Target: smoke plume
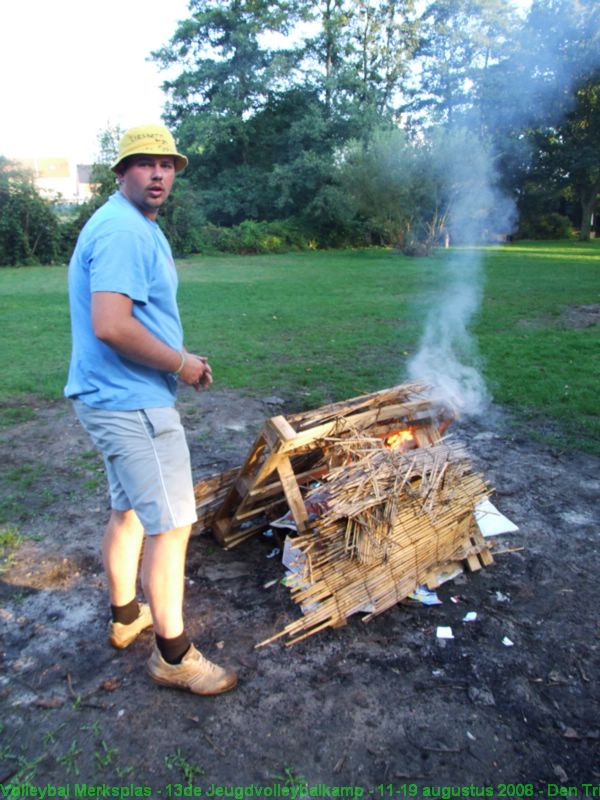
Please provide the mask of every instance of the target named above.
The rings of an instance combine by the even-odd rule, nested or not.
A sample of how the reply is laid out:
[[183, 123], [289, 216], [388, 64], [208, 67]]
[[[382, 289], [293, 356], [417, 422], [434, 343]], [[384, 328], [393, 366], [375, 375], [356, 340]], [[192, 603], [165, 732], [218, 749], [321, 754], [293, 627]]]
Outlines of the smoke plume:
[[[452, 406], [456, 414], [479, 415], [485, 410], [490, 398], [481, 370], [481, 360], [469, 328], [481, 304], [484, 284], [481, 243], [498, 241], [498, 234], [509, 234], [514, 227], [515, 211], [513, 202], [499, 191], [493, 153], [480, 140], [478, 135], [463, 131], [447, 132], [448, 144], [435, 148], [450, 190], [448, 230], [453, 247], [442, 261], [438, 295], [431, 306], [417, 353], [410, 359], [407, 368], [410, 377], [430, 384], [435, 400]], [[497, 98], [489, 106], [488, 124], [504, 131], [505, 141], [516, 140], [523, 128], [555, 124], [570, 110], [574, 86], [600, 64], [600, 7], [591, 0], [556, 0], [551, 4], [535, 0], [521, 34], [513, 68], [499, 73]]]
[[447, 227], [451, 242], [459, 243], [441, 260], [437, 295], [430, 308], [418, 350], [408, 364], [409, 376], [429, 384], [435, 401], [451, 406], [456, 414], [478, 415], [484, 411], [490, 399], [480, 368], [480, 358], [475, 341], [468, 328], [480, 306], [483, 294], [483, 277], [482, 252], [476, 245], [497, 236], [497, 231], [510, 232], [514, 219], [514, 204], [494, 188], [496, 181], [492, 157], [484, 145], [475, 136], [463, 131], [448, 134], [444, 147], [435, 149], [441, 162], [440, 169], [446, 176], [451, 196]]

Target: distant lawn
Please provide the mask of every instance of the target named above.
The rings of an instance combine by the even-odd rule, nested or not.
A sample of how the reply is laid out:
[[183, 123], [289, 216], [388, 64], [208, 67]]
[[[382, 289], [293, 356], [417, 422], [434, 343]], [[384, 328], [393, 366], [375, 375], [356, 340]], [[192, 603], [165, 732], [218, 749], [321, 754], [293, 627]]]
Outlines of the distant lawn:
[[[386, 250], [319, 252], [247, 257], [217, 256], [193, 258], [180, 262], [180, 300], [188, 348], [209, 355], [218, 385], [283, 396], [295, 407], [308, 407], [388, 386], [405, 380], [405, 361], [417, 346], [424, 316], [439, 285], [445, 254], [442, 250], [430, 259], [410, 259]], [[485, 363], [484, 371], [495, 401], [527, 416], [560, 425], [573, 444], [600, 452], [600, 325], [578, 328], [592, 317], [574, 306], [600, 306], [600, 243], [537, 243], [482, 249], [486, 282], [482, 308], [473, 325]], [[0, 307], [2, 315], [2, 335], [0, 403], [15, 422], [27, 411], [21, 406], [22, 397], [60, 398], [65, 379], [70, 347], [65, 268], [0, 268]]]

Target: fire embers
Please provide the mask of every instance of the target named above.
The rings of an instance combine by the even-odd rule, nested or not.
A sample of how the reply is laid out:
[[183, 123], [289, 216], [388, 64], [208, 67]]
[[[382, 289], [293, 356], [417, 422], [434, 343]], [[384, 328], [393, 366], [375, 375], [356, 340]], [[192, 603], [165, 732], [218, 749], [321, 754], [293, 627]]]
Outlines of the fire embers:
[[391, 450], [399, 449], [403, 452], [407, 450], [416, 448], [418, 446], [411, 430], [409, 429], [399, 431], [389, 434], [385, 439], [385, 446]]

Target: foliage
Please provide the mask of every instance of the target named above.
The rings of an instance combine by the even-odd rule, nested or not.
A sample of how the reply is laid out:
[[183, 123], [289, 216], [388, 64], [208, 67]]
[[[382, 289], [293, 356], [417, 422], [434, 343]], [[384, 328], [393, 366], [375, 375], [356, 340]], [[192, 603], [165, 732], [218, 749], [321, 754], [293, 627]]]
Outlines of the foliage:
[[550, 187], [557, 187], [560, 197], [567, 199], [573, 198], [579, 206], [579, 219], [581, 223], [580, 237], [584, 242], [590, 238], [591, 220], [593, 213], [599, 210], [598, 197], [600, 190], [600, 71], [576, 89], [573, 99], [573, 106], [558, 126], [544, 132], [538, 136], [539, 148], [536, 152], [536, 165], [546, 173], [546, 180], [540, 188], [543, 196], [548, 194]]
[[308, 248], [310, 244], [303, 235], [299, 227], [292, 221], [253, 222], [245, 221], [241, 225], [225, 228], [212, 225], [205, 225], [199, 230], [198, 245], [197, 251], [212, 253], [218, 252], [229, 253], [234, 253], [242, 255], [255, 254], [280, 253]]
[[50, 203], [43, 198], [34, 187], [32, 175], [4, 157], [0, 155], [0, 265], [47, 264], [56, 262], [59, 250], [59, 224]]
[[[296, 0], [282, 3], [230, 0], [217, 6], [213, 1], [190, 3], [191, 18], [181, 23], [168, 44], [153, 55], [162, 67], [178, 65], [181, 74], [163, 84], [168, 96], [165, 120], [175, 128], [181, 145], [190, 158], [189, 180], [201, 193], [207, 218], [211, 224], [234, 226], [246, 220], [270, 220], [295, 217], [305, 226], [316, 225], [312, 232], [319, 241], [344, 242], [348, 237], [344, 222], [330, 209], [336, 153], [350, 137], [366, 140], [375, 126], [392, 122], [399, 84], [407, 71], [414, 38], [409, 18], [413, 0], [382, 0], [353, 3], [343, 0]], [[315, 35], [298, 27], [300, 21], [319, 26]], [[279, 49], [265, 43], [290, 34]], [[334, 227], [324, 231], [323, 209]]]
[[581, 226], [581, 239], [589, 239], [591, 214], [597, 209], [600, 186], [600, 79], [598, 55], [600, 48], [600, 7], [590, 0], [554, 0], [545, 3], [538, 0], [533, 4], [525, 22], [515, 37], [514, 53], [496, 68], [488, 92], [485, 123], [496, 141], [506, 185], [515, 195], [526, 225], [530, 225], [537, 214], [568, 213], [574, 223]]
[[318, 32], [306, 40], [301, 64], [306, 84], [315, 90], [324, 104], [328, 117], [346, 125], [346, 137], [368, 138], [369, 133], [385, 119], [392, 119], [398, 108], [398, 91], [410, 70], [410, 64], [417, 41], [415, 26], [414, 0], [357, 0], [351, 3], [344, 0], [304, 0], [305, 15], [314, 22], [319, 22]]
[[205, 216], [197, 194], [185, 178], [177, 177], [170, 195], [160, 212], [158, 218], [159, 223], [170, 243], [174, 256], [180, 257], [201, 251], [203, 242], [201, 229], [205, 221]]
[[356, 215], [368, 230], [374, 244], [403, 244], [411, 227], [413, 201], [412, 192], [414, 188], [417, 169], [417, 148], [411, 144], [403, 132], [397, 130], [375, 136], [366, 149], [360, 142], [351, 143], [346, 150], [339, 178], [343, 194], [347, 196]]
[[573, 232], [572, 225], [568, 217], [555, 212], [544, 214], [538, 214], [530, 218], [525, 217], [521, 217], [518, 230], [515, 238], [519, 239], [546, 240], [567, 240], [573, 238]]
[[488, 70], [510, 52], [510, 43], [518, 26], [513, 5], [507, 0], [431, 0], [420, 17], [419, 42], [415, 56], [419, 78], [411, 90], [405, 109], [426, 123], [441, 122], [450, 127], [456, 125], [463, 126], [482, 100], [481, 87], [485, 84]]
[[[286, 52], [277, 52], [261, 45], [261, 38], [268, 34], [285, 32], [294, 16], [294, 4], [286, 1], [275, 3], [263, 0], [191, 0], [189, 7], [191, 16], [180, 23], [169, 44], [155, 52], [153, 56], [163, 69], [176, 63], [182, 70], [179, 76], [165, 82], [164, 88], [168, 95], [167, 116], [169, 124], [176, 124], [191, 113], [198, 116], [200, 124], [208, 119], [208, 128], [217, 136], [224, 133], [243, 146], [246, 140], [243, 123], [244, 115], [257, 109], [264, 100], [265, 94], [282, 80], [290, 66]], [[204, 144], [211, 150], [212, 141]]]
[[[510, 224], [500, 196], [492, 190], [496, 177], [490, 166], [491, 160], [483, 143], [466, 130], [447, 131], [438, 129], [423, 139], [413, 140], [399, 130], [383, 131], [374, 136], [368, 147], [356, 142], [348, 148], [339, 175], [340, 185], [368, 239], [379, 244], [400, 246], [406, 254], [426, 255], [436, 246], [451, 238], [455, 242], [475, 243], [487, 239], [496, 232], [506, 233]], [[464, 160], [467, 152], [470, 160]]]

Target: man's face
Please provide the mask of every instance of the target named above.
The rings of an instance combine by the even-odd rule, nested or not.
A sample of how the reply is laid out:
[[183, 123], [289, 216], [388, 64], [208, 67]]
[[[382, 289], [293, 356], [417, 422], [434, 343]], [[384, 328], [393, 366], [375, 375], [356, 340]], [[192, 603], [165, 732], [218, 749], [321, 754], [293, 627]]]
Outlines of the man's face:
[[119, 174], [121, 192], [149, 219], [156, 219], [159, 209], [166, 200], [171, 190], [175, 176], [174, 161], [173, 156], [135, 155], [129, 160], [125, 172]]

